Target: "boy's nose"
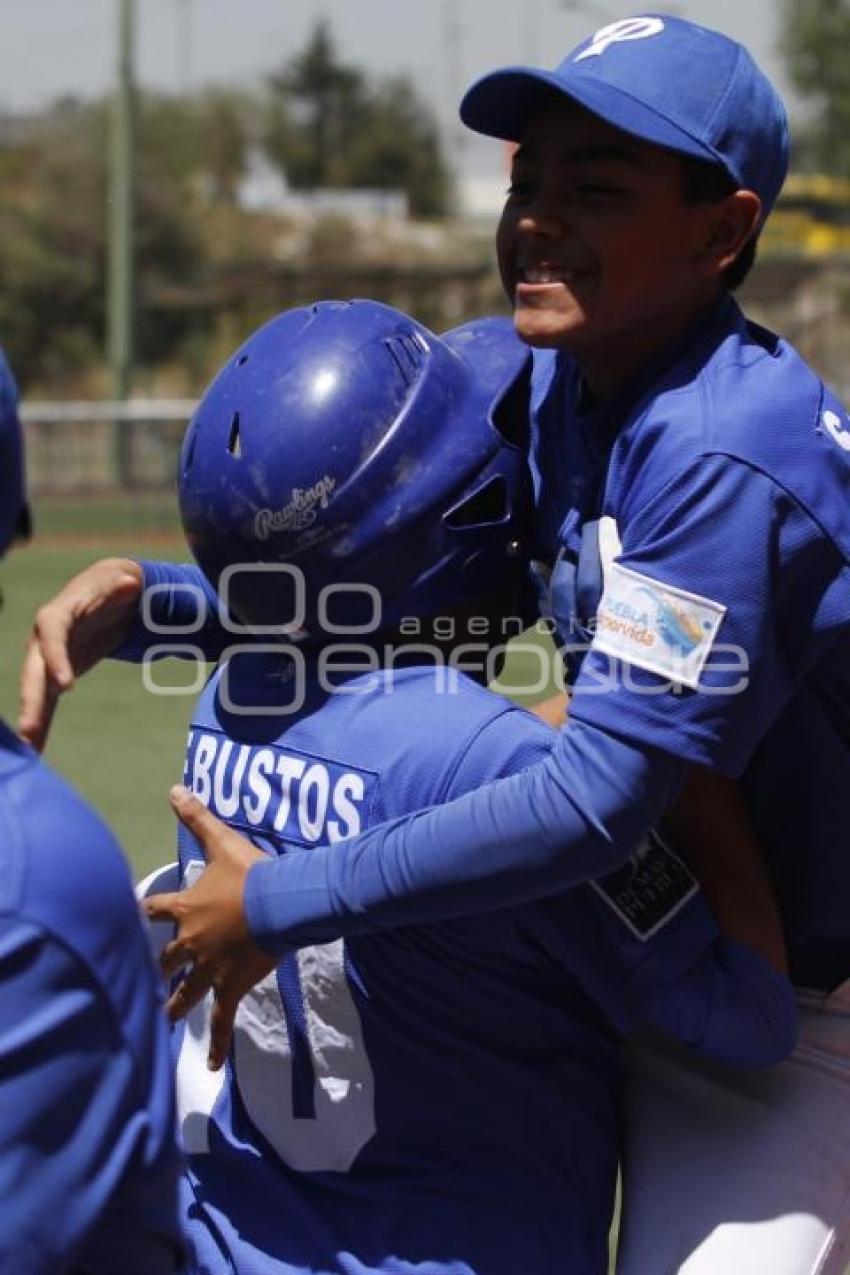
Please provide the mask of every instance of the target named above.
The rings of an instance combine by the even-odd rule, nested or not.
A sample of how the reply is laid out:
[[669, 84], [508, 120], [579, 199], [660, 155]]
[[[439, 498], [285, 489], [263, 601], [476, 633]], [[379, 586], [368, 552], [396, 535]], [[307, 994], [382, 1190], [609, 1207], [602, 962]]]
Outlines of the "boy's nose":
[[570, 229], [572, 220], [569, 204], [562, 189], [555, 184], [544, 179], [535, 183], [518, 209], [518, 225], [527, 232], [550, 236], [562, 235]]
[[568, 228], [568, 219], [565, 209], [548, 201], [540, 199], [527, 206], [518, 220], [517, 227], [526, 233], [550, 237], [561, 237]]

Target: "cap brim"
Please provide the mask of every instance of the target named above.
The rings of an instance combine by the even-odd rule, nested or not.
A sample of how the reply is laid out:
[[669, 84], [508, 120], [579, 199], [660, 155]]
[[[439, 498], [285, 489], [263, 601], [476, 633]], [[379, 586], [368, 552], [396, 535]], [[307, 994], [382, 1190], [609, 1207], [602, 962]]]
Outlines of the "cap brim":
[[712, 148], [695, 139], [655, 111], [610, 84], [599, 84], [580, 74], [568, 80], [554, 73], [521, 67], [508, 67], [485, 76], [470, 88], [461, 101], [460, 117], [469, 128], [482, 134], [514, 141], [520, 141], [530, 118], [553, 93], [574, 101], [613, 126], [650, 143], [720, 165], [729, 172], [727, 164]]

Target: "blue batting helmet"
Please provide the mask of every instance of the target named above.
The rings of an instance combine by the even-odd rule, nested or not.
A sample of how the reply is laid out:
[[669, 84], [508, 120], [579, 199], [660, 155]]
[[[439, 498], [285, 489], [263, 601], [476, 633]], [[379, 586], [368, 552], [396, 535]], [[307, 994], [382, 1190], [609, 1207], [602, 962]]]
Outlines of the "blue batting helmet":
[[25, 496], [23, 440], [17, 407], [18, 398], [16, 385], [4, 355], [0, 350], [0, 554], [5, 553], [13, 539], [26, 537], [29, 533], [29, 513]]
[[184, 528], [197, 563], [239, 620], [253, 627], [290, 624], [311, 634], [392, 627], [404, 616], [426, 617], [504, 588], [508, 560], [517, 554], [528, 499], [525, 454], [526, 387], [529, 355], [507, 319], [485, 318], [438, 337], [404, 314], [382, 303], [359, 301], [322, 303], [282, 313], [253, 334], [213, 380], [188, 427], [180, 460], [179, 492]]

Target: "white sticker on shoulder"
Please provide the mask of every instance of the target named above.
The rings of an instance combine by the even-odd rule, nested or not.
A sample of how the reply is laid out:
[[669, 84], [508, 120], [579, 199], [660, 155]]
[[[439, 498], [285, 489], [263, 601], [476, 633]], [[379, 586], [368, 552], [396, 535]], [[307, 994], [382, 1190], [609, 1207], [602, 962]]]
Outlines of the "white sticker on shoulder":
[[687, 687], [697, 688], [700, 676], [727, 608], [712, 600], [660, 582], [613, 561], [606, 575], [605, 586], [596, 617], [596, 629], [592, 648]]
[[614, 561], [623, 552], [615, 519], [609, 515], [604, 515], [599, 519], [598, 530], [599, 551], [603, 575], [603, 584], [607, 583], [610, 569]]

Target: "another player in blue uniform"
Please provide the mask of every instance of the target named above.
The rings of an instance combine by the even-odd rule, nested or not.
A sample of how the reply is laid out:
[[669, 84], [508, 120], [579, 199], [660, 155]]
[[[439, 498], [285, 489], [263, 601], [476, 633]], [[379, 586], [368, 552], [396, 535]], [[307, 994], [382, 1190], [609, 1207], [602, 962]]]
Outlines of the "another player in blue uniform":
[[[227, 1067], [212, 1077], [206, 1066], [210, 1005], [198, 1006], [178, 1031], [178, 1102], [189, 1163], [185, 1214], [201, 1271], [427, 1275], [578, 1275], [605, 1272], [617, 1161], [618, 1035], [641, 1022], [657, 1023], [714, 1058], [743, 1063], [774, 1062], [793, 1045], [794, 1006], [789, 985], [764, 959], [719, 933], [686, 865], [654, 835], [622, 874], [549, 901], [478, 917], [359, 936], [290, 953], [241, 1002]], [[234, 654], [213, 674], [191, 718], [184, 782], [202, 803], [270, 856], [312, 853], [381, 822], [449, 799], [545, 760], [554, 737], [550, 728], [447, 665], [439, 634], [452, 622], [468, 642], [462, 661], [482, 678], [504, 618], [515, 614], [526, 520], [524, 448], [502, 433], [522, 420], [528, 355], [506, 320], [479, 320], [438, 339], [388, 306], [358, 302], [291, 311], [262, 328], [236, 353], [207, 392], [186, 435], [178, 480], [186, 534], [212, 586], [225, 586], [239, 620], [263, 626], [299, 611], [297, 642], [277, 637], [278, 650]], [[190, 886], [204, 865], [195, 839], [184, 830], [179, 844], [182, 878]], [[175, 899], [149, 899], [154, 915], [172, 910]], [[259, 547], [265, 568], [251, 569]]]
[[[0, 1270], [18, 1275], [160, 1275], [185, 1269], [177, 1206], [178, 1158], [167, 1031], [150, 954], [123, 857], [107, 830], [83, 802], [0, 722], [0, 1200]], [[22, 442], [15, 385], [0, 353], [0, 553], [29, 529], [24, 495]]]
[[[537, 476], [539, 556], [550, 571], [547, 604], [569, 640], [573, 681], [570, 719], [546, 762], [437, 809], [364, 832], [344, 846], [259, 864], [248, 873], [244, 906], [209, 944], [196, 932], [195, 946], [212, 963], [253, 953], [244, 927], [262, 948], [283, 954], [302, 944], [539, 897], [622, 864], [664, 809], [690, 763], [738, 776], [769, 857], [784, 913], [793, 977], [816, 997], [806, 1014], [813, 1038], [829, 1028], [828, 1071], [841, 1078], [819, 1098], [817, 1120], [791, 1095], [786, 1129], [807, 1128], [808, 1157], [786, 1150], [801, 1172], [759, 1199], [757, 1221], [796, 1211], [818, 1218], [812, 1250], [842, 1264], [840, 1234], [850, 1232], [846, 1139], [835, 1135], [850, 1119], [848, 991], [850, 936], [843, 800], [850, 778], [848, 735], [850, 666], [850, 525], [847, 500], [850, 424], [841, 405], [786, 342], [747, 322], [731, 297], [785, 176], [788, 131], [782, 104], [745, 49], [713, 31], [667, 16], [645, 15], [609, 25], [582, 43], [552, 73], [519, 67], [484, 78], [464, 99], [462, 114], [471, 127], [521, 142], [512, 188], [499, 236], [500, 262], [520, 333], [535, 349], [532, 450]], [[112, 587], [102, 578], [65, 597], [54, 635]], [[61, 637], [44, 643], [47, 663], [66, 683], [71, 675]], [[36, 730], [44, 697], [43, 653], [33, 651]], [[695, 1229], [713, 1233], [736, 1206], [727, 1201]], [[671, 1253], [694, 1245], [670, 1224]], [[713, 1200], [696, 1185], [689, 1202]], [[152, 566], [149, 578], [181, 580]], [[162, 609], [179, 618], [179, 597]]]

